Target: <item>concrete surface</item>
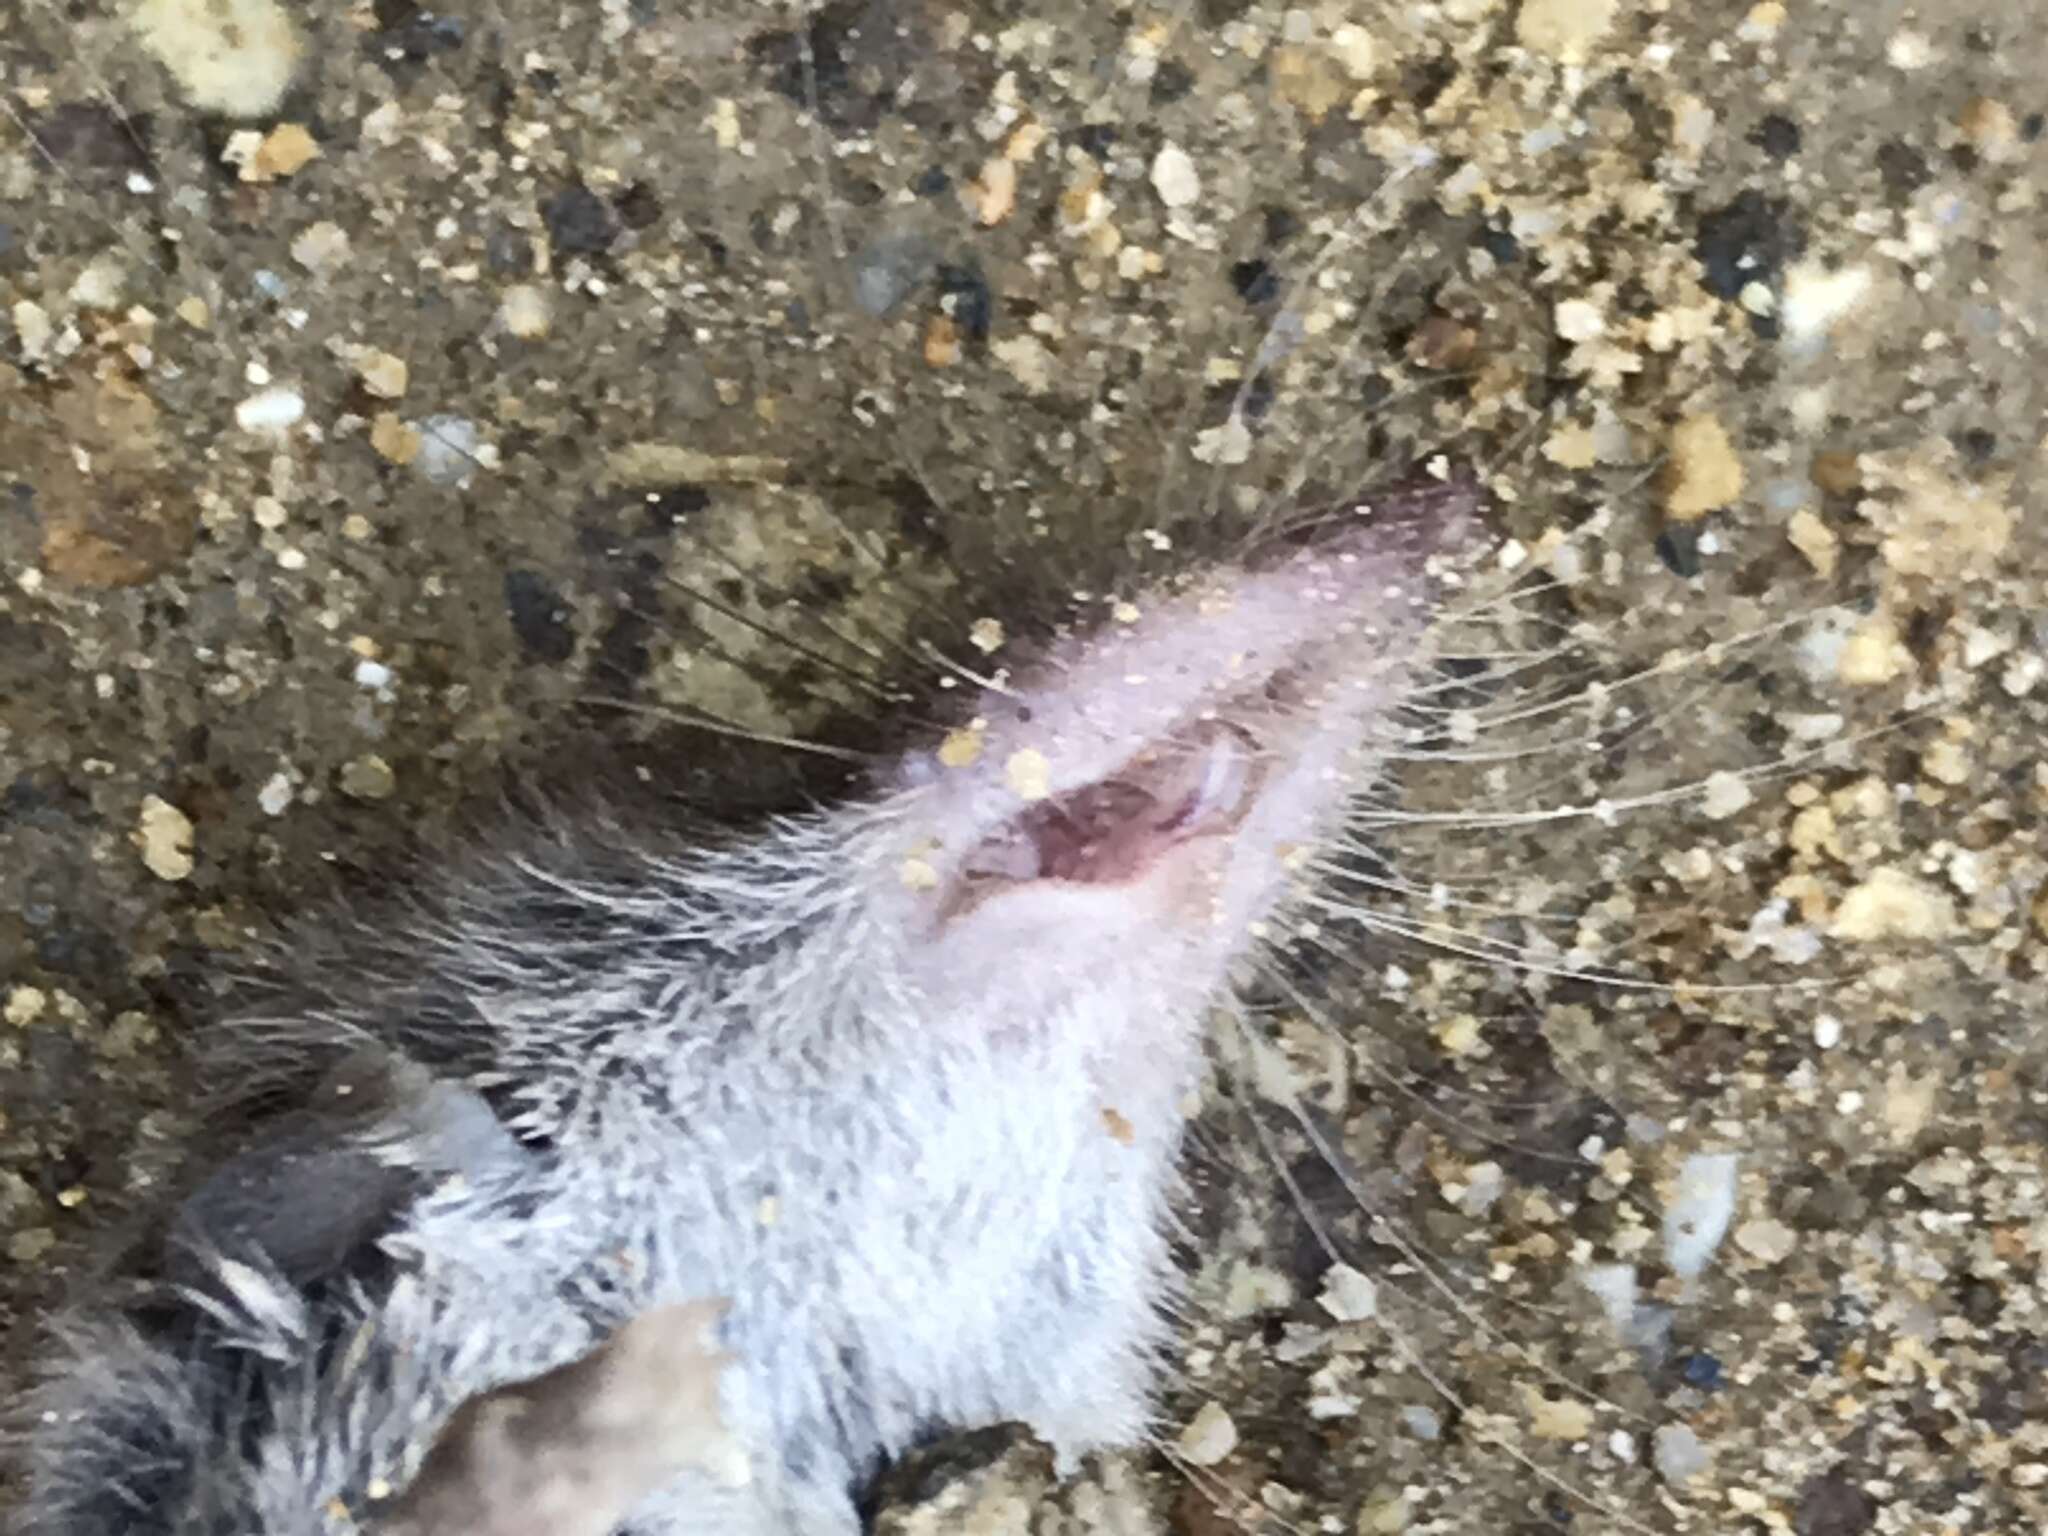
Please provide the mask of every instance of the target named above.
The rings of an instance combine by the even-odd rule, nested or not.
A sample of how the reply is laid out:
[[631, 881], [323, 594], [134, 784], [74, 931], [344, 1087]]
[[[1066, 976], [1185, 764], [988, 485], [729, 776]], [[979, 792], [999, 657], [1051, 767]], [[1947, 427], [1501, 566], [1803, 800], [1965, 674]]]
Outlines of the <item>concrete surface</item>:
[[[0, 1321], [21, 1341], [125, 1205], [147, 1201], [192, 1094], [176, 1062], [219, 972], [279, 913], [386, 878], [513, 769], [590, 751], [735, 805], [738, 753], [689, 718], [866, 747], [907, 727], [864, 683], [924, 639], [964, 656], [977, 618], [1025, 638], [1074, 602], [1208, 554], [1265, 499], [1321, 505], [1431, 453], [1485, 473], [1526, 601], [1461, 631], [1495, 659], [1448, 707], [1512, 718], [1411, 765], [1407, 807], [1489, 814], [1609, 801], [1600, 815], [1376, 832], [1371, 939], [1335, 920], [1249, 1029], [1227, 1026], [1192, 1154], [1187, 1343], [1156, 1451], [1006, 1528], [1328, 1531], [2026, 1531], [2048, 1522], [2048, 1093], [2039, 1041], [2048, 1001], [2048, 571], [2040, 494], [2048, 50], [2030, 5], [1449, 0], [1437, 5], [839, 0], [819, 11], [753, 2], [320, 6], [277, 32], [252, 2], [218, 68], [185, 0], [156, 0], [143, 35], [105, 5], [13, 0], [0, 39]], [[1462, 930], [1433, 955], [1389, 928], [1434, 922]]]

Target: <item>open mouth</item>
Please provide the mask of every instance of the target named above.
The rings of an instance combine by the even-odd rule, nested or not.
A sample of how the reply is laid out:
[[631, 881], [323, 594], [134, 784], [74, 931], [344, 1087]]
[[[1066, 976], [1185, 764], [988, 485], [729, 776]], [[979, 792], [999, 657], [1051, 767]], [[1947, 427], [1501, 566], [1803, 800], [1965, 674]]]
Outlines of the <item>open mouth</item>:
[[1127, 761], [1112, 776], [1032, 803], [984, 840], [961, 869], [969, 903], [1001, 884], [1049, 879], [1078, 884], [1113, 885], [1141, 878], [1165, 852], [1193, 839], [1235, 832], [1254, 803], [1266, 774], [1259, 741], [1248, 729], [1217, 719], [1204, 719]]

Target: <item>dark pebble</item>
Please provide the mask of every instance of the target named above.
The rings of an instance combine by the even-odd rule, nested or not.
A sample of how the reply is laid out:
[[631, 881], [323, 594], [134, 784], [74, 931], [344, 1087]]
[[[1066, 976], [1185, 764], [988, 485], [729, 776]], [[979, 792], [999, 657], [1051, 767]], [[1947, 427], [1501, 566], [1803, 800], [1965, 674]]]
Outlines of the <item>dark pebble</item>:
[[1698, 535], [1691, 526], [1675, 525], [1660, 532], [1655, 541], [1655, 549], [1660, 559], [1673, 574], [1685, 579], [1691, 579], [1701, 574], [1702, 562], [1698, 547]]
[[1798, 123], [1780, 114], [1769, 114], [1761, 120], [1754, 131], [1751, 140], [1765, 155], [1775, 161], [1784, 161], [1799, 153], [1802, 146], [1802, 133]]
[[1495, 261], [1503, 265], [1514, 263], [1522, 253], [1519, 243], [1509, 230], [1489, 226], [1481, 229], [1476, 236], [1477, 243], [1491, 255]]
[[1152, 106], [1163, 106], [1179, 101], [1189, 94], [1196, 82], [1193, 75], [1183, 64], [1169, 59], [1159, 66], [1151, 83], [1150, 98]]
[[1718, 1390], [1723, 1383], [1723, 1368], [1720, 1361], [1711, 1354], [1700, 1352], [1682, 1357], [1678, 1364], [1680, 1378], [1688, 1385], [1706, 1392]]
[[1931, 180], [1932, 174], [1927, 158], [1920, 150], [1902, 140], [1889, 140], [1878, 148], [1876, 157], [1879, 170], [1886, 189], [1893, 197], [1903, 199], [1922, 188]]
[[604, 252], [617, 236], [618, 230], [612, 211], [607, 204], [579, 182], [563, 188], [543, 204], [541, 209], [553, 250], [560, 255], [594, 255]]
[[1774, 287], [1787, 261], [1796, 256], [1803, 247], [1803, 236], [1785, 201], [1767, 198], [1753, 190], [1744, 191], [1726, 205], [1703, 215], [1699, 222], [1695, 251], [1704, 268], [1704, 285], [1716, 296], [1733, 301], [1748, 283], [1757, 280]]
[[1248, 304], [1256, 307], [1268, 304], [1278, 296], [1280, 289], [1279, 277], [1265, 260], [1255, 258], [1236, 262], [1230, 270], [1230, 281], [1238, 296]]
[[993, 317], [993, 297], [985, 278], [977, 266], [948, 264], [938, 267], [937, 280], [941, 293], [952, 300], [951, 316], [963, 335], [973, 342], [984, 342], [990, 334]]

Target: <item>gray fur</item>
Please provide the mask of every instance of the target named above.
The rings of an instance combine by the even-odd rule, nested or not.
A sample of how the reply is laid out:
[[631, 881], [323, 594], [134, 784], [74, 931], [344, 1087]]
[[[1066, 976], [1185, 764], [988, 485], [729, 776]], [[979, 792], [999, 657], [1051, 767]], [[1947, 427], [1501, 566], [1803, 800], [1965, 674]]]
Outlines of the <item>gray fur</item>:
[[313, 1536], [376, 1526], [415, 1479], [465, 1405], [497, 1392], [508, 1412], [555, 1382], [603, 1380], [568, 1368], [659, 1307], [721, 1305], [718, 1423], [746, 1455], [745, 1480], [684, 1470], [637, 1503], [622, 1528], [636, 1536], [838, 1536], [858, 1529], [852, 1489], [932, 1430], [1022, 1420], [1072, 1458], [1143, 1434], [1175, 1289], [1165, 1243], [1184, 1105], [1197, 1078], [1205, 1010], [1241, 978], [1267, 921], [1294, 896], [1296, 857], [1370, 781], [1378, 735], [1418, 649], [1434, 500], [1418, 498], [1407, 523], [1329, 540], [1262, 574], [1224, 572], [1127, 626], [1055, 654], [1036, 683], [989, 699], [971, 763], [914, 756], [865, 803], [772, 824], [744, 840], [656, 852], [661, 829], [590, 818], [526, 832], [520, 853], [449, 869], [386, 929], [308, 935], [291, 971], [305, 985], [235, 1024], [242, 1060], [318, 1081], [308, 1105], [185, 1202], [155, 1294], [125, 1314], [104, 1304], [64, 1324], [31, 1439], [34, 1536]]
[[[1118, 1112], [1146, 1131], [1129, 1145], [1104, 1131], [1099, 1105], [1114, 1064], [1063, 1037], [1107, 1034], [1095, 1016], [1081, 1030], [1050, 997], [1041, 1029], [1003, 1042], [945, 1037], [916, 1005], [886, 931], [871, 931], [846, 870], [874, 865], [887, 827], [870, 811], [784, 825], [774, 840], [683, 864], [647, 863], [629, 881], [523, 860], [494, 890], [470, 875], [456, 890], [456, 917], [392, 964], [410, 963], [468, 1001], [499, 1070], [480, 1085], [504, 1095], [508, 1124], [546, 1152], [445, 1172], [445, 1159], [421, 1155], [451, 1124], [406, 1124], [411, 1105], [358, 1136], [385, 1160], [443, 1166], [442, 1179], [381, 1238], [402, 1271], [387, 1293], [341, 1285], [317, 1309], [259, 1255], [204, 1255], [212, 1286], [186, 1296], [216, 1326], [212, 1360], [200, 1365], [151, 1342], [136, 1324], [98, 1317], [66, 1323], [66, 1362], [43, 1390], [29, 1531], [50, 1536], [109, 1530], [110, 1490], [133, 1490], [121, 1530], [195, 1535], [261, 1531], [266, 1536], [330, 1533], [338, 1510], [369, 1514], [372, 1486], [404, 1487], [432, 1432], [470, 1395], [542, 1373], [581, 1356], [619, 1321], [663, 1303], [729, 1297], [726, 1350], [751, 1363], [728, 1417], [757, 1444], [782, 1446], [741, 1494], [685, 1478], [639, 1512], [635, 1532], [782, 1530], [800, 1513], [804, 1531], [857, 1528], [847, 1486], [934, 1425], [1021, 1418], [1041, 1425], [1070, 1453], [1129, 1440], [1143, 1424], [1169, 1283], [1160, 1235], [1178, 1119], [1175, 1104], [1197, 1062], [1192, 1036], [1140, 1080], [1124, 1083]], [[576, 903], [611, 940], [600, 972], [516, 926], [533, 897]], [[318, 1019], [308, 1049], [389, 1039], [402, 1049], [414, 1027], [340, 1004]], [[214, 1425], [260, 1384], [271, 1422], [251, 1456], [224, 1442]], [[190, 1467], [174, 1506], [142, 1510], [153, 1472]], [[974, 1172], [1027, 1159], [1039, 1176], [994, 1188]], [[324, 1369], [308, 1364], [318, 1338], [349, 1341]]]

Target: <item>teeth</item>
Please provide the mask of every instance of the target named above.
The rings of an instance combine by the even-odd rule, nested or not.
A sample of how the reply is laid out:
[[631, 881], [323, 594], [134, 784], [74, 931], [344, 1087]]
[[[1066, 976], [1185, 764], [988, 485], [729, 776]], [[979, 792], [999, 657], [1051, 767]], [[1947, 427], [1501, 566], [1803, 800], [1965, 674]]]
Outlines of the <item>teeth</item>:
[[1245, 799], [1250, 783], [1250, 760], [1247, 743], [1234, 732], [1225, 729], [1217, 731], [1206, 752], [1203, 778], [1198, 797], [1198, 815], [1227, 816], [1235, 812]]
[[1182, 830], [1203, 830], [1213, 825], [1227, 824], [1239, 814], [1250, 797], [1255, 771], [1255, 741], [1242, 730], [1215, 721], [1196, 727], [1190, 734], [1188, 755], [1183, 759], [1183, 771], [1188, 781], [1184, 795], [1162, 797], [1163, 803], [1181, 806], [1173, 821]]

